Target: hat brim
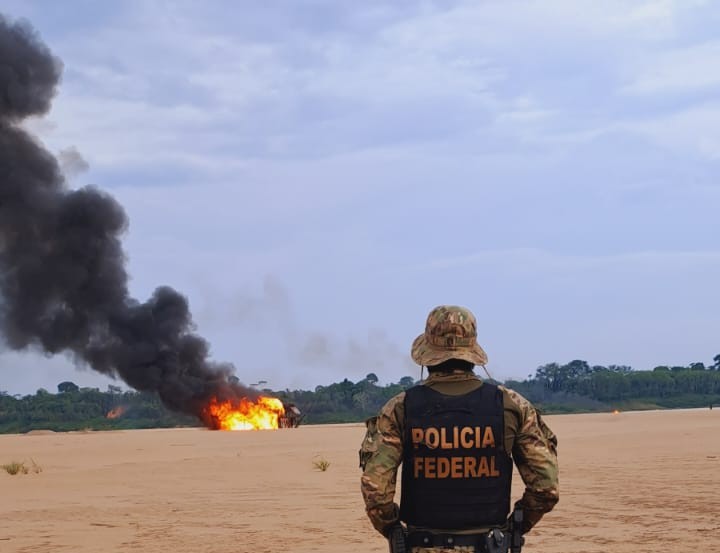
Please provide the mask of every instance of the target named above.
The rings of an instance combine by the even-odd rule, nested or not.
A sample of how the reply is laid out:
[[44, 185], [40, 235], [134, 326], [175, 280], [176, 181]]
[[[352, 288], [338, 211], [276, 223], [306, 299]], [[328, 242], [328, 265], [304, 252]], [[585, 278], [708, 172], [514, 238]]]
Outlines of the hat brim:
[[487, 355], [480, 345], [476, 343], [470, 348], [465, 347], [459, 348], [439, 348], [428, 343], [424, 334], [420, 334], [414, 341], [411, 350], [411, 355], [414, 362], [422, 366], [434, 366], [450, 359], [458, 359], [467, 361], [477, 365], [486, 365], [488, 361]]

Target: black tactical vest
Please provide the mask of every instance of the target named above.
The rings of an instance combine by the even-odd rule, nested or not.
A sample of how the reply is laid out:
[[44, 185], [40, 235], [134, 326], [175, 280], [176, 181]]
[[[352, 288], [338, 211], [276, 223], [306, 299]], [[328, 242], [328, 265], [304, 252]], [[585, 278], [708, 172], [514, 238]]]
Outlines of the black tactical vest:
[[405, 399], [405, 426], [400, 517], [408, 525], [441, 529], [464, 529], [498, 526], [505, 523], [510, 510], [512, 459], [504, 447], [504, 416], [502, 391], [496, 386], [484, 382], [479, 388], [462, 396], [443, 395], [424, 384], [407, 389]]

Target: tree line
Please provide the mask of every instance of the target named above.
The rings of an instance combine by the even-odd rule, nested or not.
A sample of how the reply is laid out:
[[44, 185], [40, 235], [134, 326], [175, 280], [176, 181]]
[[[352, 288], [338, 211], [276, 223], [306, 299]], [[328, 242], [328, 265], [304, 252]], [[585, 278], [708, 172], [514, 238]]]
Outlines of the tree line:
[[120, 387], [111, 385], [103, 392], [96, 388], [81, 388], [69, 381], [59, 383], [57, 394], [41, 388], [35, 394], [23, 396], [12, 396], [0, 390], [0, 433], [18, 433], [40, 428], [60, 431], [90, 429], [94, 430], [191, 426], [199, 424], [195, 418], [175, 413], [165, 408], [156, 394], [149, 392], [123, 391]]
[[[634, 370], [626, 365], [592, 366], [581, 360], [574, 360], [566, 364], [551, 363], [538, 367], [534, 375], [523, 381], [507, 381], [508, 386], [528, 395], [529, 399], [542, 403], [553, 397], [574, 396], [607, 403], [644, 399], [658, 400], [658, 405], [663, 406], [663, 402], [673, 406], [675, 402], [666, 400], [696, 395], [695, 403], [705, 399], [712, 400], [713, 396], [720, 395], [720, 353], [713, 358], [714, 364], [707, 366], [701, 362], [692, 363], [686, 366], [658, 366], [650, 370]], [[688, 397], [689, 407], [696, 406]]]
[[[608, 410], [613, 409], [697, 407], [720, 403], [720, 353], [709, 366], [697, 361], [685, 366], [658, 366], [651, 370], [636, 370], [624, 365], [598, 366], [577, 359], [565, 364], [551, 363], [540, 366], [527, 379], [505, 381], [505, 385], [524, 395], [543, 411], [549, 413]], [[141, 428], [186, 426], [199, 426], [199, 421], [192, 417], [172, 412], [165, 408], [155, 393], [127, 391], [111, 384], [105, 392], [95, 388], [80, 388], [71, 381], [58, 383], [56, 394], [42, 388], [32, 395], [12, 396], [0, 390], [0, 432], [23, 432], [36, 428], [57, 430]], [[375, 414], [390, 398], [417, 383], [413, 377], [405, 376], [395, 383], [380, 385], [376, 373], [369, 373], [364, 379], [354, 382], [346, 378], [339, 382], [309, 390], [273, 390], [266, 387], [259, 392], [282, 399], [287, 404], [294, 404], [302, 411], [305, 423], [332, 423], [361, 421]]]

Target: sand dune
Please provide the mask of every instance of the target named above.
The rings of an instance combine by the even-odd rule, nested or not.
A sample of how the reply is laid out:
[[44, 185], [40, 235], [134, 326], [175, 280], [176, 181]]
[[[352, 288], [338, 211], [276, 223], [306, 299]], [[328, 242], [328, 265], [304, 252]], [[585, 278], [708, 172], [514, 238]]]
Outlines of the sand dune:
[[[19, 435], [0, 435], [0, 464], [33, 459], [43, 472], [11, 476], [0, 470], [0, 552], [95, 553], [126, 551], [149, 553], [253, 552], [342, 553], [386, 552], [388, 546], [366, 521], [360, 493], [357, 451], [364, 432], [363, 424], [310, 426], [276, 431], [226, 432], [186, 429]], [[720, 409], [552, 416], [546, 418], [558, 436], [561, 468], [561, 502], [529, 536], [525, 551], [538, 553], [673, 552], [695, 551], [720, 552]], [[312, 461], [323, 458], [331, 463], [326, 472], [316, 471]], [[522, 490], [516, 473], [515, 496]]]

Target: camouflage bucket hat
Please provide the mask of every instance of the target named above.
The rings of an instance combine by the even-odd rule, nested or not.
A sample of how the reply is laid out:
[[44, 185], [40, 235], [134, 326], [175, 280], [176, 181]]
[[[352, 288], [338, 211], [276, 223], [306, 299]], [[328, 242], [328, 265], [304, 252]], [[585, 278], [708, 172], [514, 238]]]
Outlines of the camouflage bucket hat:
[[417, 364], [425, 366], [433, 366], [450, 359], [461, 359], [477, 365], [485, 365], [488, 361], [486, 353], [477, 342], [477, 324], [474, 316], [467, 308], [456, 306], [438, 306], [431, 311], [427, 319], [425, 332], [416, 338], [411, 349], [411, 357]]

